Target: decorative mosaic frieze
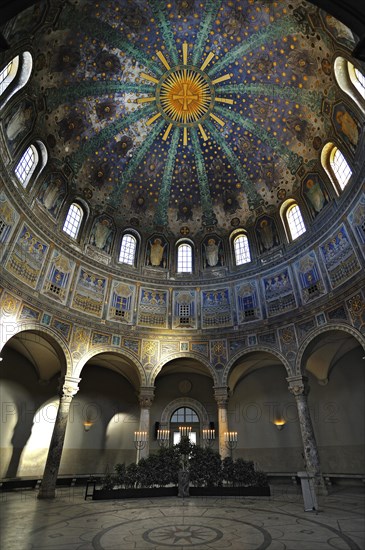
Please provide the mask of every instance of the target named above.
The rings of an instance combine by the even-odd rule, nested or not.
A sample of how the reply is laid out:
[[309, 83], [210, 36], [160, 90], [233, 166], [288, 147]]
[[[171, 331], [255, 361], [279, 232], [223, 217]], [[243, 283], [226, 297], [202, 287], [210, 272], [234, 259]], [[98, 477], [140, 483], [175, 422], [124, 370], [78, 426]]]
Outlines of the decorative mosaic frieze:
[[75, 262], [69, 259], [58, 251], [54, 250], [51, 257], [48, 271], [43, 284], [42, 293], [64, 304], [67, 299], [70, 284], [75, 267]]
[[172, 328], [184, 328], [193, 329], [197, 327], [197, 320], [196, 316], [197, 312], [196, 301], [196, 293], [194, 290], [184, 291], [173, 291], [173, 313]]
[[219, 289], [204, 291], [202, 291], [202, 328], [207, 328], [224, 327], [233, 325], [233, 317], [231, 303], [230, 292], [228, 288], [223, 289]]
[[283, 271], [275, 273], [268, 277], [263, 278], [264, 293], [265, 297], [268, 317], [278, 315], [286, 312], [295, 309], [297, 305], [293, 287], [290, 275], [288, 269], [281, 270]]
[[138, 319], [137, 324], [141, 326], [146, 326], [152, 328], [167, 328], [168, 295], [167, 291], [158, 290], [143, 288], [141, 288], [138, 312]]
[[47, 244], [24, 224], [22, 228], [9, 258], [6, 264], [6, 269], [18, 279], [32, 288], [36, 288], [41, 271], [49, 248]]
[[73, 298], [71, 307], [79, 311], [98, 317], [102, 317], [104, 299], [107, 283], [107, 279], [99, 275], [86, 270], [85, 268], [81, 268], [79, 274]]
[[325, 287], [318, 264], [315, 253], [312, 251], [306, 255], [294, 264], [294, 268], [296, 275], [303, 303], [307, 303], [319, 298], [321, 296], [326, 293]]
[[122, 283], [117, 281], [113, 281], [108, 312], [108, 318], [111, 320], [119, 321], [126, 324], [132, 324], [133, 320], [133, 313], [135, 298], [135, 286]]
[[236, 293], [237, 315], [239, 324], [254, 320], [261, 319], [262, 315], [259, 302], [258, 295], [257, 284], [255, 281], [251, 281], [238, 286], [235, 289]]
[[342, 225], [331, 238], [320, 245], [320, 250], [332, 288], [336, 288], [343, 283], [355, 275], [361, 268], [360, 264], [349, 238], [346, 228]]

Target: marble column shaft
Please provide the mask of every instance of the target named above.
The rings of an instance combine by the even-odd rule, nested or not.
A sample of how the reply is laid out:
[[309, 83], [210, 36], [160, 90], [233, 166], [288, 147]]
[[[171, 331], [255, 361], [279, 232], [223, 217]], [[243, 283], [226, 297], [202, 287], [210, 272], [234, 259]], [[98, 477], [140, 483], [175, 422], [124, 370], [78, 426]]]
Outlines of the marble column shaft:
[[58, 473], [60, 465], [69, 412], [71, 403], [78, 390], [78, 386], [79, 378], [66, 378], [63, 386], [50, 445], [38, 498], [54, 498]]
[[140, 414], [139, 431], [147, 432], [147, 440], [145, 446], [141, 449], [137, 451], [137, 461], [142, 458], [147, 458], [149, 454], [150, 423], [150, 409], [153, 402], [154, 394], [154, 387], [144, 387], [146, 388], [141, 388], [139, 396], [140, 410]]
[[320, 474], [320, 463], [318, 451], [307, 399], [309, 389], [306, 378], [298, 378], [292, 379], [288, 378], [290, 391], [295, 397], [297, 406], [299, 423], [302, 437], [305, 461], [307, 470], [315, 474]]
[[228, 388], [225, 387], [221, 388], [215, 388], [215, 398], [217, 403], [218, 409], [218, 435], [219, 453], [223, 459], [230, 456], [230, 451], [227, 447], [224, 434], [229, 431], [228, 420]]

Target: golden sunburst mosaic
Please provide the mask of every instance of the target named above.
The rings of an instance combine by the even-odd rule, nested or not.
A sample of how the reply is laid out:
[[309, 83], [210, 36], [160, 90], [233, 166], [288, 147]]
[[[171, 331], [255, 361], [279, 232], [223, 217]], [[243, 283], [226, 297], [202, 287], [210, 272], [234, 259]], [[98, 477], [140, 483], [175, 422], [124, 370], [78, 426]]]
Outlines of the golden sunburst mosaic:
[[201, 66], [197, 67], [188, 64], [188, 44], [184, 43], [182, 47], [182, 63], [171, 68], [162, 51], [157, 51], [156, 54], [167, 70], [160, 79], [145, 73], [141, 73], [142, 78], [157, 85], [154, 96], [139, 98], [137, 103], [155, 102], [158, 112], [147, 121], [147, 125], [150, 125], [162, 116], [168, 125], [162, 139], [166, 141], [173, 126], [183, 127], [183, 146], [188, 144], [188, 127], [197, 126], [205, 142], [208, 138], [203, 126], [204, 121], [210, 118], [216, 121], [219, 125], [224, 126], [225, 122], [213, 112], [216, 102], [232, 104], [234, 100], [215, 96], [215, 85], [229, 79], [231, 75], [227, 74], [211, 80], [205, 70], [215, 55], [211, 51]]

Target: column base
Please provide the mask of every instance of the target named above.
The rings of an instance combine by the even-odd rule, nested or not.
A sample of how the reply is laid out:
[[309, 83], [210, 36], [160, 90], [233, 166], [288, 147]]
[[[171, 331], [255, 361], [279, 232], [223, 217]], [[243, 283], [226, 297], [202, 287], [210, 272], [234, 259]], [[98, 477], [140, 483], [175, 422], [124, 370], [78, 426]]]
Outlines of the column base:
[[44, 489], [43, 491], [41, 487], [37, 496], [38, 499], [54, 499], [56, 495], [55, 490], [56, 489]]

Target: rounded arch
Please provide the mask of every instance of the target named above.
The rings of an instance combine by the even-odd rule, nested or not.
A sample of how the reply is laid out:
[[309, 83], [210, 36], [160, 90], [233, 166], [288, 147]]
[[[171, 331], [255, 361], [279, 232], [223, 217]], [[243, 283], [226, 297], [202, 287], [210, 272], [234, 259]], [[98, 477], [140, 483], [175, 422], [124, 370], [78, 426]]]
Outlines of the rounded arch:
[[217, 374], [212, 367], [209, 361], [206, 357], [194, 352], [179, 352], [164, 357], [162, 361], [157, 365], [155, 367], [150, 374], [150, 385], [154, 385], [156, 378], [161, 371], [163, 367], [173, 360], [178, 359], [193, 359], [205, 366], [211, 375], [215, 385], [219, 385], [219, 379]]
[[15, 330], [12, 322], [11, 324], [11, 330], [8, 331], [5, 322], [3, 327], [4, 339], [0, 345], [0, 353], [5, 346], [9, 343], [11, 339], [23, 333], [28, 332], [45, 339], [55, 350], [60, 360], [61, 370], [61, 375], [66, 376], [72, 376], [73, 366], [73, 361], [71, 353], [67, 343], [56, 331], [51, 328], [28, 322], [24, 323], [16, 324]]
[[[127, 358], [130, 362], [128, 365], [138, 376], [130, 376], [132, 385], [138, 389], [138, 386], [144, 386], [148, 385], [147, 376], [142, 364], [140, 362], [132, 353], [127, 350], [119, 351], [115, 349], [115, 347], [109, 345], [109, 346], [94, 347], [82, 356], [75, 366], [75, 370], [73, 376], [81, 378], [82, 371], [86, 364], [86, 363], [100, 355], [108, 354], [121, 359]], [[120, 371], [121, 375], [122, 371]]]
[[304, 361], [305, 353], [308, 352], [309, 347], [314, 341], [318, 336], [327, 332], [339, 331], [347, 333], [354, 337], [359, 343], [365, 351], [365, 338], [359, 331], [352, 327], [352, 326], [340, 323], [335, 323], [337, 324], [332, 324], [318, 327], [310, 332], [305, 340], [301, 344], [298, 351], [295, 369], [295, 374], [298, 375], [303, 376], [305, 371], [304, 366]]
[[186, 397], [182, 397], [174, 400], [167, 404], [161, 414], [161, 418], [160, 423], [163, 426], [168, 426], [172, 415], [178, 408], [184, 407], [188, 407], [194, 410], [197, 414], [199, 418], [201, 426], [205, 427], [209, 427], [209, 416], [203, 404], [196, 400], [191, 398]]
[[291, 366], [289, 362], [279, 351], [269, 347], [265, 346], [251, 346], [247, 351], [242, 352], [242, 350], [233, 356], [227, 364], [223, 372], [221, 384], [224, 386], [228, 386], [228, 379], [232, 369], [238, 361], [246, 357], [253, 353], [257, 352], [261, 352], [266, 353], [275, 357], [285, 368], [288, 375], [289, 376], [293, 375]]
[[32, 55], [29, 51], [25, 51], [18, 54], [7, 62], [8, 63], [3, 67], [1, 72], [5, 71], [7, 73], [4, 81], [3, 82], [2, 91], [0, 95], [0, 108], [2, 109], [13, 96], [27, 84], [31, 75], [33, 66], [33, 60]]

